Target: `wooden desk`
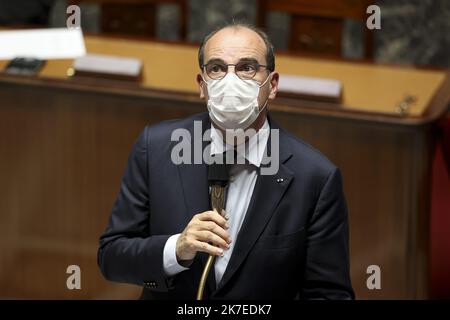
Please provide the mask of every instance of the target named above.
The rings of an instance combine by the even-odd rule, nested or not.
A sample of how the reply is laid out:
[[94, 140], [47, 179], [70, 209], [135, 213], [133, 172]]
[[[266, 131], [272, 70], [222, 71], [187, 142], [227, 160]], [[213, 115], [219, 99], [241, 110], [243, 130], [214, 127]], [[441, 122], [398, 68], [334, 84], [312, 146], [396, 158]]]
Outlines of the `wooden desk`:
[[[279, 73], [286, 74], [299, 74], [307, 76], [330, 78], [342, 81], [344, 87], [343, 110], [347, 110], [394, 114], [396, 107], [406, 94], [414, 94], [417, 98], [417, 102], [410, 108], [410, 115], [421, 117], [429, 105], [432, 98], [446, 77], [446, 73], [441, 71], [418, 70], [386, 65], [376, 65], [361, 63], [339, 62], [327, 60], [318, 60], [285, 55], [276, 57], [276, 66]], [[142, 59], [145, 63], [143, 87], [189, 93], [197, 93], [196, 75], [199, 71], [197, 60], [197, 47], [186, 45], [126, 40], [115, 40], [107, 38], [91, 36], [86, 38], [86, 45], [88, 53], [111, 54], [127, 57], [136, 57]], [[66, 71], [73, 63], [69, 60], [54, 60], [47, 63], [39, 76], [60, 79], [67, 79]], [[6, 61], [0, 61], [1, 70], [6, 65]]]
[[[199, 100], [195, 80], [198, 71], [196, 47], [170, 44], [86, 37], [87, 52], [140, 57], [145, 63], [143, 86], [122, 86], [109, 83], [82, 83], [66, 77], [66, 71], [72, 61], [49, 61], [39, 77], [27, 78], [0, 75], [0, 175], [3, 179], [0, 190], [0, 298], [136, 298], [141, 288], [107, 283], [100, 275], [96, 263], [97, 238], [104, 230], [133, 141], [146, 124], [205, 111], [205, 103]], [[350, 217], [351, 268], [353, 284], [358, 298], [423, 298], [427, 296], [429, 252], [429, 198], [430, 160], [434, 144], [433, 123], [446, 112], [450, 99], [450, 78], [445, 72], [309, 59], [290, 56], [277, 56], [277, 69], [282, 73], [336, 78], [344, 83], [343, 106], [280, 98], [270, 106], [274, 117], [280, 125], [319, 149], [342, 169]], [[82, 268], [82, 290], [66, 290], [66, 266], [76, 264]], [[381, 266], [382, 290], [368, 290], [366, 286], [366, 268], [373, 264]], [[412, 94], [418, 97], [408, 116], [399, 116], [394, 109], [406, 94]], [[0, 62], [1, 69], [7, 62]]]

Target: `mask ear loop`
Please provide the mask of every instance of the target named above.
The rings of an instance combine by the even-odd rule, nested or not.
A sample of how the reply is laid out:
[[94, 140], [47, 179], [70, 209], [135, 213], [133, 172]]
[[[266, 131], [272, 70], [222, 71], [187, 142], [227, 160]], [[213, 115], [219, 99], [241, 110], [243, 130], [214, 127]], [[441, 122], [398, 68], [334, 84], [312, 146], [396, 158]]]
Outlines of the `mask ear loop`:
[[261, 113], [266, 107], [268, 103], [269, 98], [267, 98], [264, 104], [262, 109], [259, 110], [259, 113]]
[[272, 73], [272, 71], [266, 78], [262, 84], [258, 86], [260, 87], [260, 88], [264, 86], [267, 82]]
[[200, 75], [203, 81], [202, 86], [205, 85], [207, 85], [207, 81], [206, 80], [201, 73]]
[[[262, 109], [261, 108], [258, 112], [258, 115], [265, 109], [268, 103], [269, 97], [266, 98], [268, 99], [266, 99]], [[259, 87], [260, 88], [264, 86], [267, 82], [272, 73], [268, 75], [266, 79]]]

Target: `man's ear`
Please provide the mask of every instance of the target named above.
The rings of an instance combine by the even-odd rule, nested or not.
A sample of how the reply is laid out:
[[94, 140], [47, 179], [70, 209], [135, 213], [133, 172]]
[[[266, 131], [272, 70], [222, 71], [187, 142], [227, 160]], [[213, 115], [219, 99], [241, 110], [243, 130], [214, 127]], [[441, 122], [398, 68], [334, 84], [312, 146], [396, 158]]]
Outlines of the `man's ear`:
[[270, 81], [270, 88], [269, 97], [267, 97], [271, 100], [275, 99], [277, 93], [278, 87], [279, 77], [279, 73], [274, 71], [273, 73], [272, 71], [272, 77]]
[[199, 91], [200, 97], [201, 99], [205, 99], [206, 95], [205, 88], [205, 83], [201, 75], [202, 74], [197, 74], [197, 75], [196, 79], [199, 86]]

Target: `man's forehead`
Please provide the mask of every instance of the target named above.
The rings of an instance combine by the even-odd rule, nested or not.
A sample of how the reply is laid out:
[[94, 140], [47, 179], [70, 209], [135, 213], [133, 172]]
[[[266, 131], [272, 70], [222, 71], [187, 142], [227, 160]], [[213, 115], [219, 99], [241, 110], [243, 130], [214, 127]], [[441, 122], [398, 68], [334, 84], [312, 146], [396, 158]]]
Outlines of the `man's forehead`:
[[246, 58], [251, 57], [255, 58], [260, 62], [264, 62], [266, 49], [264, 42], [258, 34], [251, 30], [244, 28], [240, 28], [236, 30], [229, 28], [231, 29], [223, 29], [209, 39], [205, 46], [205, 58], [208, 60], [212, 58], [220, 58], [229, 63], [235, 62], [244, 57]]
[[206, 60], [217, 59], [221, 59], [227, 62], [232, 62], [232, 61], [236, 62], [243, 58], [253, 58], [262, 63], [261, 59], [263, 59], [263, 54], [259, 51], [254, 48], [250, 47], [217, 47], [211, 49], [206, 55]]

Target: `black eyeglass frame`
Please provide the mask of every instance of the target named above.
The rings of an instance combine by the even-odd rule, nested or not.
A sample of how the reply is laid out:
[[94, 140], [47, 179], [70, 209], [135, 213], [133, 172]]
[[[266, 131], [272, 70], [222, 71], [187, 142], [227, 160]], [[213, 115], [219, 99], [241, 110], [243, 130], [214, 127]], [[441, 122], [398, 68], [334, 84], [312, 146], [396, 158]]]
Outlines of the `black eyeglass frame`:
[[242, 80], [252, 80], [256, 75], [259, 71], [261, 67], [265, 68], [268, 70], [266, 65], [262, 65], [257, 63], [253, 65], [257, 68], [254, 72], [253, 76], [249, 78], [242, 78], [236, 71], [236, 66], [240, 64], [251, 64], [247, 61], [243, 61], [239, 62], [236, 64], [220, 64], [220, 65], [228, 68], [225, 74], [221, 77], [215, 78], [210, 76], [210, 75], [207, 71], [207, 66], [211, 64], [215, 64], [219, 65], [219, 64], [219, 63], [213, 61], [208, 63], [201, 66], [204, 72], [208, 75], [208, 77], [214, 80], [220, 80], [222, 79], [228, 74], [230, 65], [235, 67], [235, 74]]

